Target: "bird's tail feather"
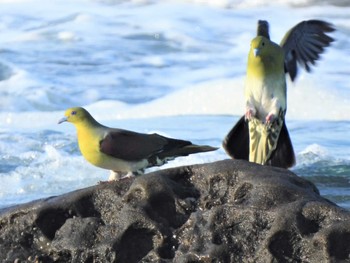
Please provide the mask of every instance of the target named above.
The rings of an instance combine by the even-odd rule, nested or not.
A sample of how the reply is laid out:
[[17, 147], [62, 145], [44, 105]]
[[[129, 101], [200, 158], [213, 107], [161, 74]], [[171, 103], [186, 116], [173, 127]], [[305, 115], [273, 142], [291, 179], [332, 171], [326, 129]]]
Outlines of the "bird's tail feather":
[[205, 152], [214, 151], [218, 149], [219, 148], [205, 145], [199, 145], [191, 144], [183, 147], [175, 148], [163, 152], [158, 155], [158, 157], [162, 159], [165, 158], [170, 157], [185, 156], [196, 153]]
[[259, 119], [255, 118], [250, 119], [248, 124], [249, 128], [249, 161], [265, 165], [271, 157], [277, 146], [278, 141], [280, 133], [283, 123], [283, 118], [279, 117], [272, 123], [266, 124], [261, 122]]
[[[249, 126], [243, 115], [236, 124], [230, 131], [223, 141], [223, 146], [227, 154], [234, 159], [252, 160], [252, 156], [250, 159], [250, 149]], [[295, 163], [295, 157], [293, 148], [285, 122], [283, 120], [282, 126], [279, 133], [277, 144], [274, 149], [269, 154], [265, 156], [264, 164], [278, 167], [287, 168], [292, 167]]]
[[258, 22], [257, 33], [258, 36], [262, 36], [268, 38], [266, 39], [270, 39], [269, 32], [269, 25], [267, 21], [263, 20], [259, 20]]

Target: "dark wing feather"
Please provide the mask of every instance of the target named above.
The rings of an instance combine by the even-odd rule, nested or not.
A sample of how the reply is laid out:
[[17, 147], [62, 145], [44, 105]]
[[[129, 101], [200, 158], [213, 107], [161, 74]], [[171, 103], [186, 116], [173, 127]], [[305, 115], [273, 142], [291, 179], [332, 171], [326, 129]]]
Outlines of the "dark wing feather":
[[225, 138], [223, 142], [223, 147], [228, 155], [232, 157], [234, 159], [240, 159], [249, 160], [249, 135], [248, 124], [245, 120], [245, 116], [242, 116], [236, 124], [231, 130]]
[[168, 144], [168, 140], [164, 137], [157, 134], [145, 134], [124, 130], [115, 129], [111, 129], [108, 133], [103, 140], [100, 141], [100, 151], [106, 154], [122, 160], [132, 161], [144, 159], [149, 157], [157, 153], [162, 151], [164, 147]]
[[284, 49], [285, 55], [285, 69], [289, 74], [293, 82], [297, 74], [297, 64], [301, 65], [309, 72], [311, 69], [311, 65], [314, 65], [316, 60], [318, 60], [320, 56], [319, 56], [329, 44], [335, 40], [326, 34], [335, 30], [333, 26], [329, 23], [323, 21], [317, 20], [307, 20], [309, 21], [304, 21], [298, 24], [290, 30], [287, 33], [281, 43], [281, 47]]

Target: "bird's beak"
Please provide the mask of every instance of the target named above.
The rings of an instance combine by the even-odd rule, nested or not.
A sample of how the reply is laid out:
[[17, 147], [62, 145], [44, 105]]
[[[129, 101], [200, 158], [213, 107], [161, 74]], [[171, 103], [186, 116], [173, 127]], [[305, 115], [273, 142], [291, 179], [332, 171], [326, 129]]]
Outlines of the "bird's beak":
[[253, 51], [254, 55], [254, 57], [257, 57], [259, 55], [260, 51], [260, 49], [259, 48], [255, 48]]
[[65, 117], [61, 118], [58, 122], [58, 124], [62, 124], [60, 123], [64, 122], [68, 121], [67, 117]]

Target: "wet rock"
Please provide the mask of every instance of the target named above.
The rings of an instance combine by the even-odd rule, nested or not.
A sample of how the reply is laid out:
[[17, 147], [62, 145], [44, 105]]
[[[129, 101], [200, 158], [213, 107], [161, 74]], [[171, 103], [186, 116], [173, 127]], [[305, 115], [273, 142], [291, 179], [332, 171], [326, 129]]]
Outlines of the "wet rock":
[[169, 169], [118, 182], [100, 184], [96, 186], [6, 209], [0, 210], [0, 262], [6, 262], [204, 262], [350, 262], [350, 213], [320, 196], [316, 187], [311, 183], [284, 169], [265, 167], [243, 161], [227, 160], [219, 162]]

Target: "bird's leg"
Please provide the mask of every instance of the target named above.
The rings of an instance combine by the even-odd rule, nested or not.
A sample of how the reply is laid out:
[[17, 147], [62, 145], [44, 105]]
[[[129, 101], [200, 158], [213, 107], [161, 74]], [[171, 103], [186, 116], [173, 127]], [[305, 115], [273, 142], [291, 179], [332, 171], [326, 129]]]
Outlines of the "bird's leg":
[[245, 118], [246, 120], [250, 120], [251, 118], [255, 117], [256, 113], [256, 109], [253, 107], [251, 107], [247, 105], [245, 114]]
[[269, 112], [265, 119], [266, 125], [275, 125], [273, 124], [279, 125], [279, 120], [283, 120], [286, 111], [284, 110], [281, 107], [274, 111]]
[[277, 116], [273, 113], [271, 112], [266, 116], [265, 120], [266, 124], [271, 124], [275, 121], [276, 117]]
[[251, 91], [249, 90], [248, 90], [246, 95], [245, 108], [245, 120], [250, 120], [254, 117], [256, 116], [257, 110], [255, 106], [253, 97], [254, 97]]

